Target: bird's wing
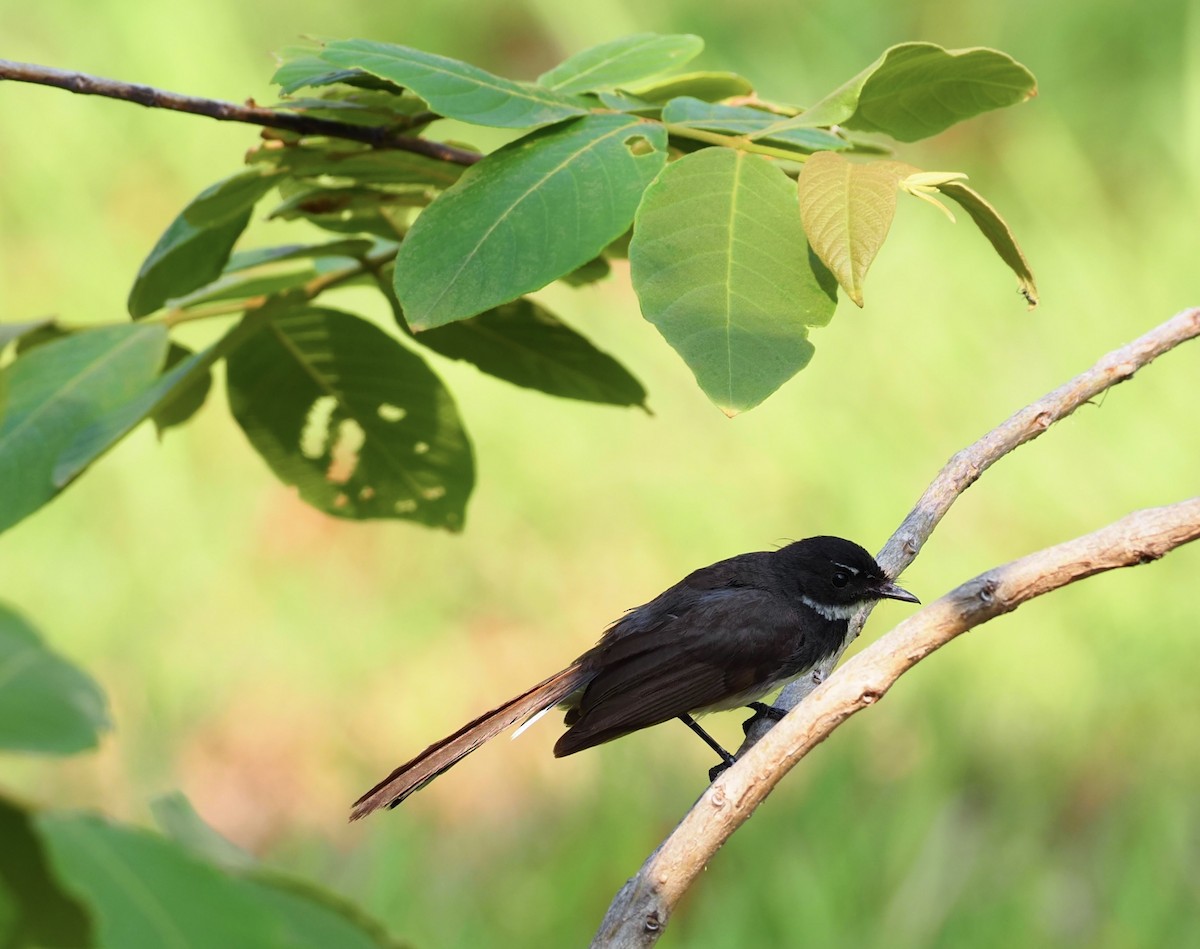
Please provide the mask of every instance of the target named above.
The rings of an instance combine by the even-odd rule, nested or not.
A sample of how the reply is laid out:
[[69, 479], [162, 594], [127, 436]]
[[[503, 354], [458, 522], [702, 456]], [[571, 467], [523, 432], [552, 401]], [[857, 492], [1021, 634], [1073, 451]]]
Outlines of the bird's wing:
[[555, 755], [563, 756], [692, 711], [712, 706], [771, 682], [798, 633], [796, 611], [768, 591], [742, 588], [708, 593], [696, 598], [687, 608], [659, 614], [657, 622], [631, 634], [603, 642], [591, 653], [595, 674], [582, 694], [570, 728], [555, 745]]

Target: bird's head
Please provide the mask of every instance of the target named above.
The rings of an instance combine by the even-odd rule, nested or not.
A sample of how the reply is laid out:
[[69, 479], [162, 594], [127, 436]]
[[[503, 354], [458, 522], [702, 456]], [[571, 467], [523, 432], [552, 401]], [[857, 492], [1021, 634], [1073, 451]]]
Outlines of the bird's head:
[[917, 597], [893, 583], [867, 550], [850, 541], [835, 536], [816, 536], [791, 543], [776, 552], [775, 559], [780, 575], [792, 595], [797, 595], [809, 606], [830, 617], [847, 618], [863, 606], [882, 599], [893, 599], [915, 603], [920, 603]]

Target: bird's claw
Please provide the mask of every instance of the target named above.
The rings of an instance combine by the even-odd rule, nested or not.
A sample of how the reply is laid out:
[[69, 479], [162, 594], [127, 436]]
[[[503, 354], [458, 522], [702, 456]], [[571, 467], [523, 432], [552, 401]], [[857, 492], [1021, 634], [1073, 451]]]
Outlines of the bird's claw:
[[745, 734], [749, 734], [750, 729], [759, 721], [764, 719], [773, 722], [778, 722], [787, 714], [786, 710], [777, 708], [762, 702], [752, 702], [746, 706], [755, 712], [751, 717], [744, 721], [742, 728]]

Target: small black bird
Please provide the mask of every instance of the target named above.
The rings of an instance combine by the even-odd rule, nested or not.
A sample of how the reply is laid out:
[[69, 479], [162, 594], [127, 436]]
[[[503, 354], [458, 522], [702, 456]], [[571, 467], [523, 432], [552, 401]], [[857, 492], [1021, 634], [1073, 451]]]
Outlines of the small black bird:
[[562, 757], [670, 719], [681, 719], [730, 764], [734, 759], [694, 721], [691, 714], [747, 706], [775, 718], [780, 712], [754, 700], [808, 671], [837, 650], [847, 634], [849, 620], [863, 605], [885, 598], [918, 603], [917, 597], [895, 585], [865, 548], [839, 537], [819, 536], [795, 542], [775, 551], [746, 553], [697, 570], [649, 602], [631, 610], [607, 630], [597, 644], [566, 668], [432, 745], [384, 779], [354, 803], [352, 821], [384, 806], [395, 806], [490, 739], [523, 719], [528, 723], [557, 704], [566, 707], [565, 730], [554, 747], [555, 757]]

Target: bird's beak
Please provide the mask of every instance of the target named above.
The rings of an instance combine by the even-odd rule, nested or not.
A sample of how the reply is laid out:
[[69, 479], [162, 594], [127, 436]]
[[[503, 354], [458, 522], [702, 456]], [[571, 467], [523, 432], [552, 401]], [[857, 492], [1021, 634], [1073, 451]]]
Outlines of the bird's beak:
[[883, 581], [876, 589], [876, 595], [882, 598], [888, 598], [918, 604], [920, 604], [920, 600], [916, 596], [900, 587], [893, 582], [889, 581]]

